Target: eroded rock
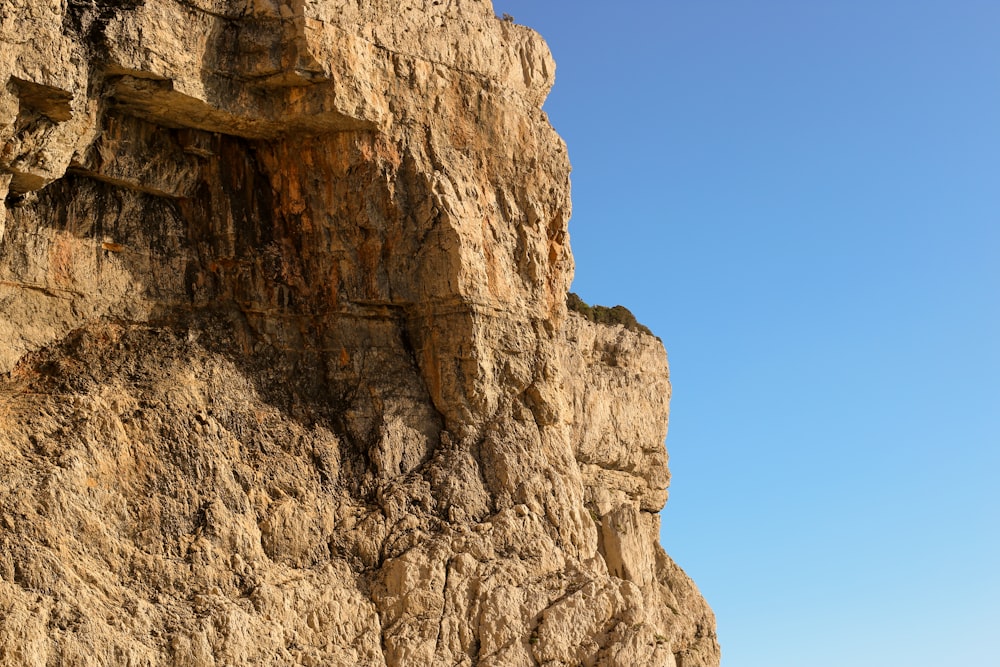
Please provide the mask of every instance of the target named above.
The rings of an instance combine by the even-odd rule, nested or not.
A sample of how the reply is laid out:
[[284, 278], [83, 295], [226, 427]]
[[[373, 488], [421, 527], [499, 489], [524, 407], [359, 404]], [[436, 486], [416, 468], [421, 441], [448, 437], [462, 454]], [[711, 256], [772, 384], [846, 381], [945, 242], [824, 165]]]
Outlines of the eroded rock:
[[549, 49], [534, 31], [495, 18], [489, 1], [71, 0], [67, 3], [11, 0], [0, 9], [0, 346], [0, 661], [12, 664], [217, 665], [717, 665], [714, 618], [694, 586], [658, 545], [658, 517], [669, 478], [664, 447], [670, 380], [663, 348], [653, 336], [585, 321], [565, 309], [573, 267], [566, 227], [570, 210], [567, 151], [539, 108], [555, 77]]

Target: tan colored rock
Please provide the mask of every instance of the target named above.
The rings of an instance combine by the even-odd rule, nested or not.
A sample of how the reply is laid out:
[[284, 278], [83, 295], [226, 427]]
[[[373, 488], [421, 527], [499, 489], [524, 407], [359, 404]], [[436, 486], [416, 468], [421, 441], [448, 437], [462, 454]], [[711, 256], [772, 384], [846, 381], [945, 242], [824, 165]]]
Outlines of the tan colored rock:
[[654, 337], [591, 323], [565, 311], [573, 267], [566, 227], [570, 214], [568, 157], [540, 107], [554, 79], [554, 63], [540, 36], [495, 17], [489, 1], [389, 2], [226, 0], [44, 3], [10, 0], [0, 16], [0, 348], [0, 664], [163, 665], [717, 665], [714, 619], [695, 587], [658, 546], [659, 517], [669, 481], [664, 443], [670, 387], [665, 353]]

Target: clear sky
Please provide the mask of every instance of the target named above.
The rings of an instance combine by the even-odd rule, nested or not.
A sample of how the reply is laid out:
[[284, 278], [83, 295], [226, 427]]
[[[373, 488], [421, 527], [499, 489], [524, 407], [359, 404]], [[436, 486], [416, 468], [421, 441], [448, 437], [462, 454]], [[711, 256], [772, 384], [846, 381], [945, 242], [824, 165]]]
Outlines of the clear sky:
[[575, 212], [569, 226], [578, 268], [573, 289], [590, 303], [626, 305], [666, 343], [675, 389], [668, 446], [674, 478], [661, 538], [669, 553], [692, 575], [717, 614], [724, 667], [1000, 667], [1000, 3], [996, 0], [494, 0], [495, 9], [542, 33], [557, 59], [557, 83], [544, 109], [570, 147]]

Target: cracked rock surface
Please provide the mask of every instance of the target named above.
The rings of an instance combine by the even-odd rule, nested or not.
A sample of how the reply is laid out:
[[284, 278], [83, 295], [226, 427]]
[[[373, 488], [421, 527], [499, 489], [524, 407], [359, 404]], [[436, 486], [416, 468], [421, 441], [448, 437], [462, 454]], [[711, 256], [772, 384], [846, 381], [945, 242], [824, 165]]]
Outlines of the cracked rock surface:
[[665, 351], [655, 337], [585, 320], [565, 308], [573, 267], [567, 232], [570, 207], [567, 150], [540, 110], [556, 70], [544, 41], [529, 29], [496, 18], [489, 0], [6, 0], [0, 8], [0, 408], [0, 664], [33, 666], [412, 665], [642, 665], [714, 667], [720, 662], [713, 615], [695, 586], [657, 543], [669, 476], [664, 445], [670, 389]]

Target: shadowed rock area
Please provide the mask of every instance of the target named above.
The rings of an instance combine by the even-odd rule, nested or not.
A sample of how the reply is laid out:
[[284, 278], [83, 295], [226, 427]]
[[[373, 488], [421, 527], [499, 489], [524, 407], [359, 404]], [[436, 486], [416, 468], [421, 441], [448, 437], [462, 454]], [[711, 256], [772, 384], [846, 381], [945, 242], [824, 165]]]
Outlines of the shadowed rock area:
[[641, 330], [589, 321], [565, 308], [573, 266], [568, 240], [570, 162], [540, 107], [554, 81], [554, 62], [538, 34], [495, 16], [489, 0], [6, 0], [0, 8], [0, 389], [0, 664], [33, 666], [413, 665], [715, 667], [720, 662], [713, 615], [695, 587], [657, 543], [669, 476], [664, 446], [670, 390], [666, 356], [659, 340]]

